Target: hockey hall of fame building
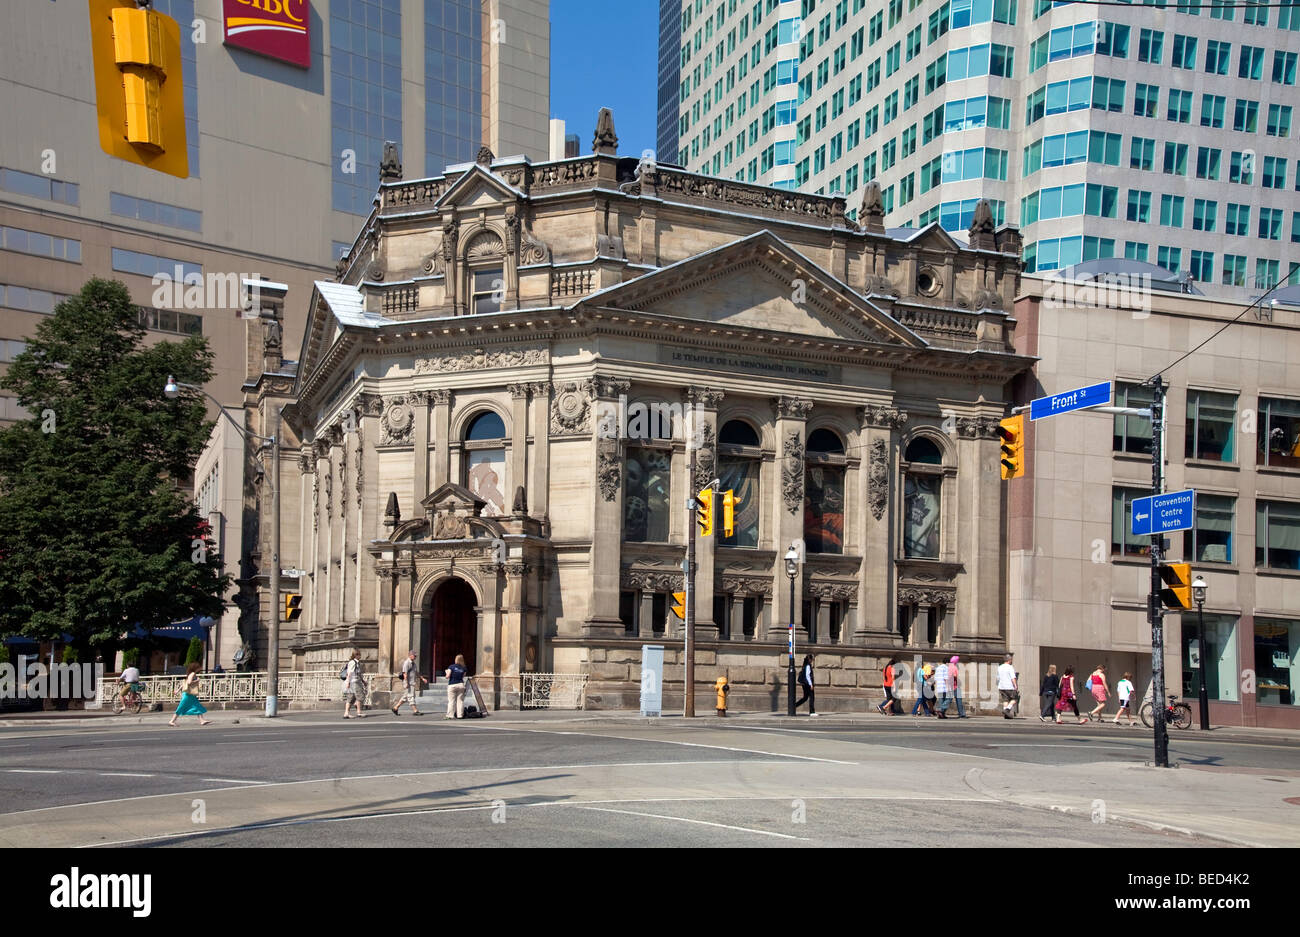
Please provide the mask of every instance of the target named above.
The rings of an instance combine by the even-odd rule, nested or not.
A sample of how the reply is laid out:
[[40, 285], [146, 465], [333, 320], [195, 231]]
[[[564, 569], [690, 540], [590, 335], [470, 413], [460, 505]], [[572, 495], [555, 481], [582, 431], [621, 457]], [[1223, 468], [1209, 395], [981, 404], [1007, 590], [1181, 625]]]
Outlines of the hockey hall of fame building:
[[[637, 707], [642, 643], [665, 645], [665, 707], [681, 706], [683, 633], [670, 596], [683, 587], [688, 494], [716, 478], [739, 499], [733, 532], [697, 541], [697, 680], [702, 706], [716, 676], [728, 676], [739, 708], [783, 708], [790, 590], [784, 554], [801, 540], [805, 559], [792, 583], [799, 655], [813, 652], [827, 709], [873, 706], [888, 657], [994, 661], [1005, 647], [1005, 543], [998, 421], [1005, 416], [1009, 383], [1033, 362], [1010, 351], [1022, 243], [1014, 227], [996, 229], [986, 203], [975, 209], [967, 247], [936, 225], [886, 232], [878, 186], [870, 186], [858, 221], [847, 219], [844, 200], [738, 183], [617, 156], [612, 116], [602, 111], [590, 156], [540, 164], [481, 151], [476, 163], [450, 167], [442, 177], [404, 181], [394, 148], [386, 156], [374, 210], [332, 282], [316, 282], [297, 368], [262, 340], [249, 341], [262, 366], [245, 387], [255, 424], [283, 405], [289, 451], [283, 460], [284, 564], [304, 569], [302, 618], [281, 628], [282, 667], [334, 668], [357, 647], [370, 668], [391, 674], [414, 648], [425, 674], [439, 674], [462, 653], [491, 706], [516, 707], [523, 673], [586, 674], [588, 707]], [[687, 413], [699, 445], [696, 477], [688, 477]]]

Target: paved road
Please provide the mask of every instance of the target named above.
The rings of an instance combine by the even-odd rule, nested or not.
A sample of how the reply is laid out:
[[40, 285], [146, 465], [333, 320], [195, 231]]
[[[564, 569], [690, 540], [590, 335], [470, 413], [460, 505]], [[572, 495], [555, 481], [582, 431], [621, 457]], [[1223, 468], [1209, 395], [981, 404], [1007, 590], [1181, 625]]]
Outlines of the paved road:
[[947, 724], [901, 718], [866, 721], [751, 719], [656, 722], [616, 717], [556, 719], [503, 713], [474, 723], [381, 714], [350, 722], [322, 714], [292, 715], [273, 722], [217, 712], [215, 726], [167, 728], [165, 720], [0, 730], [0, 844], [281, 845], [402, 844], [477, 845], [891, 845], [931, 832], [961, 845], [1184, 846], [1228, 841], [1265, 845], [1300, 844], [1300, 809], [1282, 798], [1300, 796], [1300, 747], [1284, 739], [1175, 736], [1170, 757], [1194, 771], [1157, 771], [1143, 766], [1151, 757], [1149, 732], [1106, 726], [1043, 726], [1036, 721], [979, 719]]

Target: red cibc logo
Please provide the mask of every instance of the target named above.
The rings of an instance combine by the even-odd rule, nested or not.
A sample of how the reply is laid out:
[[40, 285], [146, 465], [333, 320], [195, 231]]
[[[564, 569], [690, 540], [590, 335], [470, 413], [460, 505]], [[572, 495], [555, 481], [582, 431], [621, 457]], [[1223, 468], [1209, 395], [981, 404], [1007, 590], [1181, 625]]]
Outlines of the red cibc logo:
[[306, 68], [310, 68], [310, 53], [308, 23], [310, 9], [308, 0], [223, 0], [225, 44]]

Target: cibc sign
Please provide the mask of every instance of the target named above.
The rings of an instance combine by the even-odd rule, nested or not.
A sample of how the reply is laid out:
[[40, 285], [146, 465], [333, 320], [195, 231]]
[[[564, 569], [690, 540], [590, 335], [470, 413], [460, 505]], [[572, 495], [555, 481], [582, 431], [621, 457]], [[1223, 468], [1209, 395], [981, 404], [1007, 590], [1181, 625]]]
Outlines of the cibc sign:
[[225, 44], [292, 64], [304, 68], [310, 68], [310, 52], [308, 26], [309, 0], [222, 0]]

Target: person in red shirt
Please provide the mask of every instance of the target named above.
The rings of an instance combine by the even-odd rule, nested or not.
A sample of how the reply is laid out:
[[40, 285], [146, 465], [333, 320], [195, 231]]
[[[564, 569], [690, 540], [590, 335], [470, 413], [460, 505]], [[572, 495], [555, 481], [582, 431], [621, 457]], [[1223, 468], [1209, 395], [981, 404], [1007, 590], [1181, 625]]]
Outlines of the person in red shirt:
[[891, 658], [883, 673], [883, 686], [885, 694], [885, 699], [877, 708], [879, 713], [891, 715], [895, 714], [895, 698], [893, 690], [897, 675], [896, 666], [898, 662], [897, 658]]

